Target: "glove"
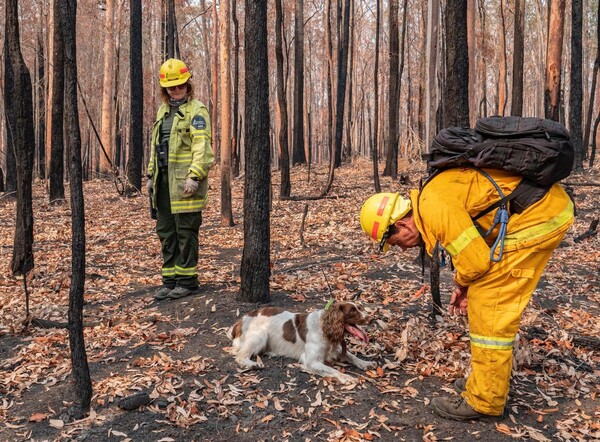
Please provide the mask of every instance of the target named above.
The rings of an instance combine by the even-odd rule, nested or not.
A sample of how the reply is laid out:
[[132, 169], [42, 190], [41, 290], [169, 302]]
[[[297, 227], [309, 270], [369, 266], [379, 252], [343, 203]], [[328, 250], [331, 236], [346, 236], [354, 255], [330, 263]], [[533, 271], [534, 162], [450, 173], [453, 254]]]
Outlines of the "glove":
[[187, 194], [191, 194], [195, 192], [198, 188], [199, 184], [199, 182], [189, 177], [188, 177], [185, 182], [184, 189], [184, 193]]
[[151, 177], [149, 177], [146, 184], [146, 188], [148, 193], [150, 194], [153, 190], [153, 178]]

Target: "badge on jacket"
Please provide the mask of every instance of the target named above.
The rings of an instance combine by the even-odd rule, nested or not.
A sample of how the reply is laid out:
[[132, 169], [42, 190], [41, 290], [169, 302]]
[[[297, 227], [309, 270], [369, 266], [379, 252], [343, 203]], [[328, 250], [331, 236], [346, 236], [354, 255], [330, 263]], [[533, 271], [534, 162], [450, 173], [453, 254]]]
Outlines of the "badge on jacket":
[[205, 129], [206, 127], [206, 123], [205, 119], [202, 116], [198, 115], [193, 117], [191, 124], [195, 129], [200, 130]]

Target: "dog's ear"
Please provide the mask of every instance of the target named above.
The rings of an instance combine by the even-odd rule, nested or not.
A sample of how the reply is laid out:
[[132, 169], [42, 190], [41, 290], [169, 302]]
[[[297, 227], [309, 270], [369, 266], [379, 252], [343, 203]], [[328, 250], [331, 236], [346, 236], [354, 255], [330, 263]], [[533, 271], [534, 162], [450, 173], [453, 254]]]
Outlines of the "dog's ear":
[[333, 304], [331, 307], [324, 311], [322, 318], [322, 327], [325, 337], [331, 342], [338, 343], [343, 341], [345, 319], [344, 304]]

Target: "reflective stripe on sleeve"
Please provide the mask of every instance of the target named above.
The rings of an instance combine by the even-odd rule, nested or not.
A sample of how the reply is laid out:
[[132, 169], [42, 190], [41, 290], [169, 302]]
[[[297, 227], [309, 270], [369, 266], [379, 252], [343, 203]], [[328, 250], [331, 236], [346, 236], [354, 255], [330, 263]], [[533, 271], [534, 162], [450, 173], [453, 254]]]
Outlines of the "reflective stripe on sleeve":
[[471, 241], [479, 237], [481, 237], [475, 226], [473, 225], [462, 232], [457, 238], [446, 245], [444, 247], [448, 252], [453, 257], [460, 253], [464, 249], [468, 246]]

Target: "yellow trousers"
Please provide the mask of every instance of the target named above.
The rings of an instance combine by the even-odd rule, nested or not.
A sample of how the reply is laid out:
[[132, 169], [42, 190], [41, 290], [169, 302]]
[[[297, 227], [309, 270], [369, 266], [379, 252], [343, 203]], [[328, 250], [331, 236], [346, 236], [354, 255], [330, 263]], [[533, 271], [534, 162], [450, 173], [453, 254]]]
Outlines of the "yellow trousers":
[[489, 415], [502, 415], [509, 390], [514, 340], [519, 327], [521, 316], [533, 293], [553, 250], [558, 246], [564, 235], [564, 230], [555, 236], [533, 247], [505, 252], [499, 263], [494, 263], [488, 272], [481, 278], [473, 282], [468, 288], [468, 314], [471, 344], [472, 362], [472, 371], [466, 383], [466, 390], [461, 394], [476, 411]]

